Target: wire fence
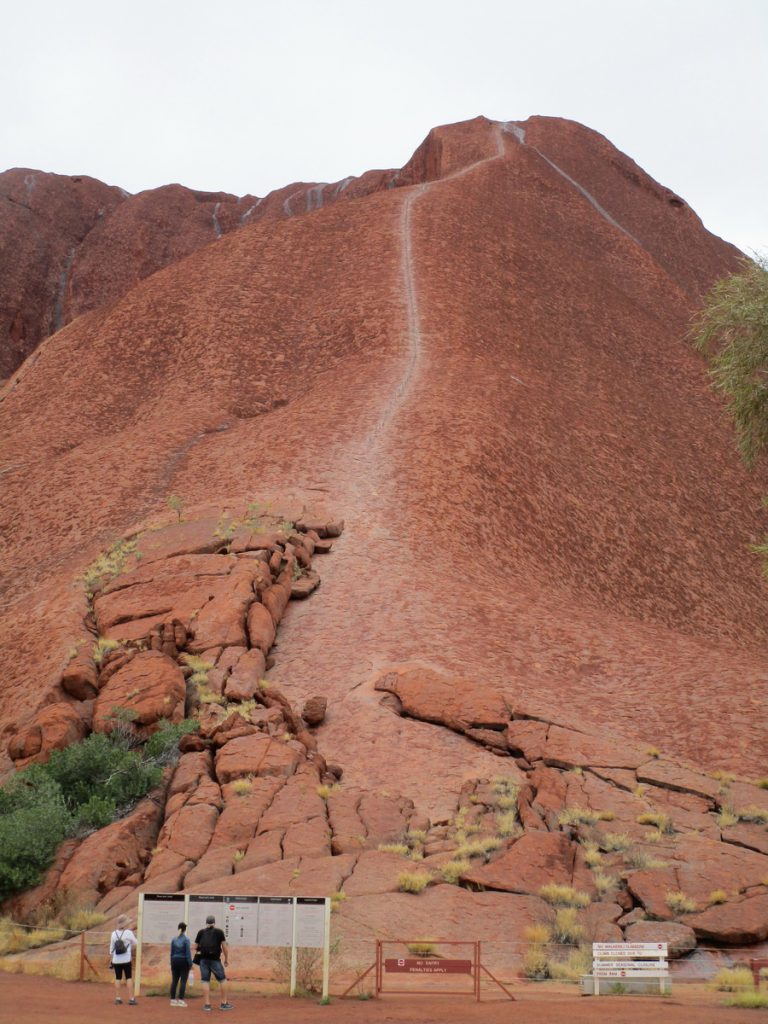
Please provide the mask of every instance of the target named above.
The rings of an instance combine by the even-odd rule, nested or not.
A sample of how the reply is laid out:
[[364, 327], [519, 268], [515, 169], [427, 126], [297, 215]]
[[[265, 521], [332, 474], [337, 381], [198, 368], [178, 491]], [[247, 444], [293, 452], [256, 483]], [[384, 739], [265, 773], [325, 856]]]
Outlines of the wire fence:
[[[114, 977], [110, 967], [109, 952], [112, 929], [98, 928], [77, 932], [54, 925], [39, 927], [0, 921], [0, 970], [57, 977], [64, 980], [109, 981]], [[494, 977], [509, 986], [551, 981], [576, 983], [591, 970], [591, 943], [559, 942], [534, 943], [521, 940], [481, 940], [481, 961]], [[290, 972], [290, 949], [231, 946], [227, 976], [236, 985], [263, 993], [287, 992]], [[374, 983], [370, 974], [355, 987], [354, 983], [375, 961], [375, 940], [344, 934], [343, 924], [333, 926], [331, 948], [331, 992], [338, 994], [353, 985], [353, 994], [372, 995]], [[757, 949], [699, 946], [676, 958], [673, 948], [669, 967], [673, 983], [711, 983], [723, 968], [749, 967], [750, 958], [768, 955], [768, 948]], [[441, 951], [441, 943], [464, 941], [469, 947], [477, 940], [454, 935], [399, 943], [387, 938], [388, 957], [452, 957], [459, 956], [448, 944]], [[163, 989], [169, 983], [169, 945], [144, 943], [142, 953], [142, 978], [145, 989]], [[317, 991], [322, 972], [322, 949], [299, 949], [297, 982], [301, 991]], [[439, 991], [440, 980], [416, 977], [404, 982], [415, 990]], [[529, 977], [538, 963], [540, 977]]]

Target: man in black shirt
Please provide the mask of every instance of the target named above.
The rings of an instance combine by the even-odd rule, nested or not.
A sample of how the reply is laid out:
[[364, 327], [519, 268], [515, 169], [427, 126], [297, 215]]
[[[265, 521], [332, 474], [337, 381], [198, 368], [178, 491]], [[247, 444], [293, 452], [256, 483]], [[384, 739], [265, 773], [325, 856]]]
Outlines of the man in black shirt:
[[224, 932], [220, 929], [215, 927], [215, 918], [212, 914], [206, 918], [206, 927], [198, 932], [196, 938], [196, 949], [199, 956], [200, 975], [205, 999], [204, 1011], [211, 1011], [210, 994], [210, 978], [212, 973], [220, 984], [222, 995], [221, 1010], [230, 1010], [234, 1008], [227, 998], [226, 976], [222, 962], [222, 953], [224, 958], [224, 965], [228, 965], [228, 948]]

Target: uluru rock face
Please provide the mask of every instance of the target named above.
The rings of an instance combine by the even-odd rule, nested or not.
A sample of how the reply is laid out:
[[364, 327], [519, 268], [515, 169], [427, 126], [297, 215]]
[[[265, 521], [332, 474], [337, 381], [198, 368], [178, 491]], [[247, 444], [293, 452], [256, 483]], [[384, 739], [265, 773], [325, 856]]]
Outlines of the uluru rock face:
[[[131, 645], [149, 638], [169, 662], [185, 650], [213, 662], [212, 681], [235, 703], [257, 702], [246, 723], [206, 720], [202, 748], [185, 753], [166, 805], [111, 906], [133, 898], [140, 883], [231, 890], [233, 871], [254, 891], [355, 889], [355, 919], [384, 920], [385, 908], [406, 900], [414, 921], [445, 921], [474, 903], [502, 930], [513, 897], [519, 922], [541, 915], [541, 871], [582, 891], [594, 891], [578, 831], [609, 812], [636, 845], [649, 829], [638, 817], [669, 814], [676, 835], [661, 831], [660, 868], [606, 866], [625, 873], [622, 901], [597, 899], [606, 936], [637, 922], [637, 906], [668, 919], [667, 891], [691, 887], [697, 936], [713, 935], [711, 891], [727, 889], [729, 942], [760, 941], [765, 874], [760, 821], [730, 817], [715, 767], [754, 779], [765, 748], [765, 581], [748, 545], [761, 537], [764, 475], [743, 470], [724, 410], [684, 337], [691, 312], [714, 279], [736, 268], [736, 250], [707, 233], [691, 210], [593, 131], [553, 118], [503, 124], [480, 119], [434, 130], [402, 171], [369, 177], [370, 191], [330, 205], [297, 201], [176, 261], [58, 331], [10, 380], [0, 402], [3, 568], [8, 603], [1, 622], [7, 700], [0, 711], [3, 746], [18, 760], [37, 756], [35, 724], [47, 704], [98, 702], [104, 674], [68, 655], [85, 627]], [[268, 503], [307, 532], [343, 517], [346, 526], [320, 567], [321, 587], [307, 600], [289, 584], [278, 552], [238, 533], [223, 552], [220, 516], [238, 518], [247, 502]], [[461, 807], [488, 838], [502, 796], [513, 800], [518, 828], [459, 874], [460, 890], [441, 881], [417, 897], [398, 893], [390, 845], [422, 831], [425, 859], [454, 854]], [[89, 602], [75, 579], [102, 547], [132, 534], [151, 547]], [[261, 658], [283, 722], [317, 696], [327, 701], [309, 747], [271, 746], [276, 709], [258, 701]], [[193, 513], [184, 540], [162, 531], [170, 493], [183, 495]], [[762, 806], [759, 789], [741, 781], [735, 811]], [[111, 677], [141, 676], [140, 653]], [[258, 785], [245, 797], [228, 788], [251, 774]], [[344, 767], [339, 790], [325, 777], [332, 764]], [[581, 807], [599, 816], [586, 824], [565, 813]], [[181, 696], [165, 668], [174, 714]], [[94, 878], [81, 863], [70, 861], [71, 876]], [[261, 585], [251, 562], [269, 566]]]

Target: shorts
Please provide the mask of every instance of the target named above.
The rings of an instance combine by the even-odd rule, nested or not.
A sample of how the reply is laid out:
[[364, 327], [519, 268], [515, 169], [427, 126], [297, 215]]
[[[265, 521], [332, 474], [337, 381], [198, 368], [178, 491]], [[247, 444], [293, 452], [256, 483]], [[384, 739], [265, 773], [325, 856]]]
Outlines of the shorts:
[[112, 964], [115, 974], [116, 980], [120, 980], [123, 976], [127, 980], [131, 980], [132, 976], [132, 965], [130, 961], [126, 963], [114, 963]]
[[224, 968], [220, 959], [215, 959], [201, 958], [200, 965], [200, 978], [201, 982], [209, 982], [212, 973], [218, 982], [222, 982], [226, 980]]

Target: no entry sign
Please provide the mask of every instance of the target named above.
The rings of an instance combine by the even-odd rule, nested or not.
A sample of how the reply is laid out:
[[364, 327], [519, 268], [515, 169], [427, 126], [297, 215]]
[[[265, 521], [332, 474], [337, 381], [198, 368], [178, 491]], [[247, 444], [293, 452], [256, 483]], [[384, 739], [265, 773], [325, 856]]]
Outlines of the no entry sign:
[[454, 974], [472, 974], [472, 960], [467, 960], [432, 958], [386, 958], [384, 966], [387, 973], [429, 974], [433, 975]]

